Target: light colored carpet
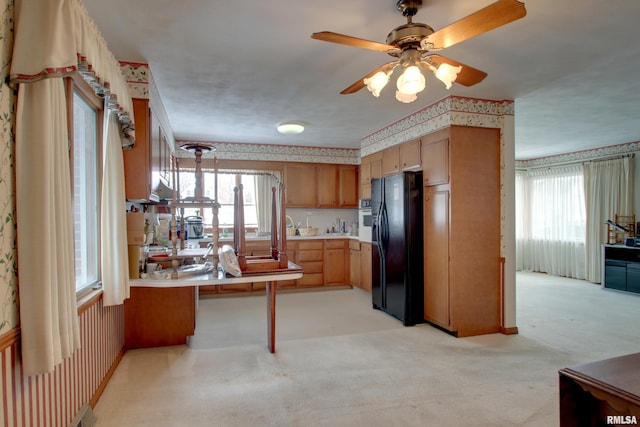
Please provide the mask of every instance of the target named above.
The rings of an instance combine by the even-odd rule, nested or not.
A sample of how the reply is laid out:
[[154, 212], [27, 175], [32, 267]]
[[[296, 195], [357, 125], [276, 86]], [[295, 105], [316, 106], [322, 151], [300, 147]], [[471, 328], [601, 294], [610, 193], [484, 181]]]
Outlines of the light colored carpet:
[[99, 426], [457, 426], [558, 426], [558, 368], [640, 351], [637, 328], [640, 313], [640, 297], [601, 289], [597, 284], [533, 273], [517, 273], [518, 335], [506, 336], [498, 334], [458, 339], [426, 324], [404, 328], [398, 320], [371, 308], [370, 295], [358, 289], [278, 295], [277, 354], [266, 352], [266, 312], [264, 296], [200, 300], [198, 326], [190, 345], [129, 351], [125, 355], [95, 409]]

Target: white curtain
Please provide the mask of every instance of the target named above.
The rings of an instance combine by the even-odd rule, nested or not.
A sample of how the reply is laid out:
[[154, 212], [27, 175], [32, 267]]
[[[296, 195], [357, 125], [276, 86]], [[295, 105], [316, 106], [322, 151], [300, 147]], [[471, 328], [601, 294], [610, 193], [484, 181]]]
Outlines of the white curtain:
[[53, 371], [55, 366], [71, 355], [80, 345], [75, 289], [74, 246], [73, 221], [65, 91], [63, 79], [48, 79], [19, 86], [16, 116], [16, 206], [22, 360], [25, 376]]
[[605, 221], [614, 219], [615, 214], [622, 215], [633, 215], [633, 162], [630, 157], [601, 161], [584, 164], [584, 189], [586, 198], [587, 212], [586, 241], [587, 256], [586, 261], [586, 279], [596, 283], [601, 282], [601, 245], [607, 242], [607, 229]]
[[544, 272], [555, 275], [585, 279], [585, 235], [586, 217], [583, 183], [583, 175], [581, 166], [568, 166], [564, 167], [516, 173], [516, 237], [517, 265], [520, 269]]
[[126, 216], [124, 170], [120, 131], [119, 124], [115, 115], [110, 111], [105, 119], [103, 138], [103, 161], [101, 195], [101, 266], [103, 289], [103, 300], [105, 306], [122, 304], [129, 297], [128, 254], [126, 227]]
[[271, 207], [272, 195], [272, 188], [276, 187], [276, 198], [277, 214], [280, 215], [280, 173], [277, 171], [270, 171], [268, 175], [263, 172], [256, 172], [255, 182], [256, 184], [256, 203], [258, 226], [258, 232], [271, 232], [271, 227], [272, 211]]
[[65, 91], [62, 77], [77, 70], [105, 100], [105, 107], [115, 113], [126, 137], [130, 140], [133, 129], [133, 108], [125, 78], [81, 0], [15, 0], [15, 29], [11, 65], [11, 83], [19, 88], [16, 115], [16, 207], [18, 267], [23, 370], [25, 375], [50, 372], [80, 345], [75, 291], [72, 206]]

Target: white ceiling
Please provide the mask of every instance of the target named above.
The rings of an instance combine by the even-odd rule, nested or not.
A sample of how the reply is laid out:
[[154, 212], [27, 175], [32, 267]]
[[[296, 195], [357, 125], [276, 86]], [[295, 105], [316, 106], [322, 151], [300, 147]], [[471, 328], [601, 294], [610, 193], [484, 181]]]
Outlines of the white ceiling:
[[[116, 58], [123, 61], [148, 63], [166, 109], [176, 139], [328, 147], [359, 148], [360, 139], [448, 95], [515, 100], [516, 122], [516, 158], [521, 160], [640, 140], [640, 0], [526, 0], [527, 17], [444, 50], [441, 54], [489, 73], [487, 79], [471, 88], [455, 85], [449, 92], [432, 76], [427, 76], [427, 88], [412, 105], [396, 102], [391, 84], [376, 99], [365, 89], [353, 95], [339, 95], [340, 91], [390, 59], [386, 54], [310, 39], [311, 33], [326, 30], [385, 43], [387, 32], [407, 21], [395, 8], [395, 0], [250, 1], [172, 0], [83, 0]], [[424, 6], [413, 19], [439, 29], [493, 2], [490, 0], [424, 0]], [[288, 119], [308, 122], [307, 128], [301, 135], [278, 135], [275, 125]]]

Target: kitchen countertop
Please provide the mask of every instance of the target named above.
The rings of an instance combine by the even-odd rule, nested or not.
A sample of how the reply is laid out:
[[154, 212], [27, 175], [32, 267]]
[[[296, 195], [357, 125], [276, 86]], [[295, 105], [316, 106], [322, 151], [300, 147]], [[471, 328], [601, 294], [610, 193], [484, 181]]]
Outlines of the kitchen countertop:
[[[334, 233], [328, 234], [319, 234], [315, 236], [287, 236], [287, 241], [306, 240], [331, 239], [348, 239], [359, 240], [359, 236], [356, 236], [348, 234]], [[265, 236], [245, 235], [245, 241], [269, 241], [271, 236], [265, 235]], [[223, 238], [221, 236], [218, 241], [220, 243], [232, 242], [234, 238], [230, 237]], [[199, 242], [203, 242], [206, 243], [211, 242], [211, 237], [207, 237], [203, 239], [200, 239]], [[189, 243], [194, 243], [198, 240], [188, 240]]]

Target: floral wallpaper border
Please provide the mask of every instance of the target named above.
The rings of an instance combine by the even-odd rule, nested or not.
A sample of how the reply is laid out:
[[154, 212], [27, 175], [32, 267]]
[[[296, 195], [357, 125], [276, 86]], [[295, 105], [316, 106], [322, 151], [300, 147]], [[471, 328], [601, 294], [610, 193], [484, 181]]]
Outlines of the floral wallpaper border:
[[516, 168], [521, 169], [526, 169], [536, 167], [552, 166], [557, 164], [566, 163], [571, 163], [592, 160], [619, 155], [623, 155], [640, 152], [640, 141], [632, 142], [593, 149], [540, 158], [516, 161]]
[[150, 72], [148, 64], [137, 63], [120, 61], [121, 70], [124, 75], [129, 86], [130, 92], [132, 98], [149, 99], [149, 90]]
[[415, 113], [400, 120], [362, 139], [361, 144], [362, 155], [365, 156], [395, 145], [400, 144], [447, 127], [451, 125], [457, 125], [502, 128], [504, 116], [514, 116], [514, 102], [510, 100], [492, 100], [471, 98], [455, 96], [450, 96], [423, 108]]
[[[259, 144], [237, 143], [214, 143], [216, 148], [215, 155], [220, 159], [277, 161], [300, 162], [314, 162], [344, 164], [360, 164], [360, 150], [356, 149], [325, 148]], [[181, 150], [176, 150], [176, 156], [184, 158], [192, 157], [191, 153]], [[191, 144], [204, 141], [193, 141], [181, 140], [176, 142], [178, 145]], [[204, 153], [204, 158], [213, 157], [214, 152]]]

